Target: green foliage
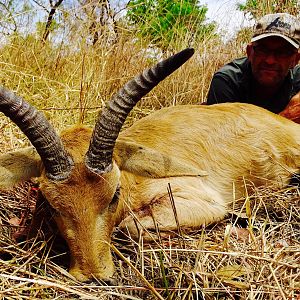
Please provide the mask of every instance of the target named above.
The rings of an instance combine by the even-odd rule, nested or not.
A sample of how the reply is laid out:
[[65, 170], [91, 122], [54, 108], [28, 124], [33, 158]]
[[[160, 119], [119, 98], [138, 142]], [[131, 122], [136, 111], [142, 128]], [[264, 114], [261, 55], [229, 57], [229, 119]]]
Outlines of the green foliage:
[[136, 26], [137, 32], [141, 37], [162, 48], [175, 47], [174, 43], [178, 38], [188, 40], [189, 42], [202, 40], [209, 35], [213, 34], [216, 28], [216, 23], [204, 23], [206, 20], [206, 14], [208, 9], [206, 6], [198, 5], [198, 0], [176, 0], [172, 1], [158, 0], [134, 0], [129, 2], [127, 9], [127, 16], [130, 24]]
[[293, 15], [297, 15], [299, 12], [300, 6], [300, 2], [297, 0], [247, 0], [245, 4], [240, 3], [237, 5], [239, 10], [244, 11], [242, 12], [248, 13], [255, 19], [257, 19], [261, 17], [266, 14], [273, 13], [277, 13], [284, 12], [289, 13]]

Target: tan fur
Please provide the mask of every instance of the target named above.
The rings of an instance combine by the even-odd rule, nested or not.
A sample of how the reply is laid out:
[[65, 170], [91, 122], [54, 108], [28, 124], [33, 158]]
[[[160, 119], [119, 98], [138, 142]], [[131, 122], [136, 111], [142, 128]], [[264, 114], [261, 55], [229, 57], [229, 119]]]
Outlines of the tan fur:
[[21, 181], [34, 177], [39, 177], [41, 170], [40, 162], [40, 158], [36, 151], [34, 147], [28, 147], [26, 148], [0, 155], [0, 187], [4, 188], [6, 187], [10, 187], [16, 184]]
[[[184, 228], [195, 228], [222, 219], [233, 199], [244, 196], [246, 186], [251, 192], [251, 187], [276, 183], [280, 187], [288, 184], [292, 174], [299, 172], [300, 160], [300, 128], [298, 124], [255, 106], [245, 104], [230, 103], [211, 106], [179, 106], [162, 109], [137, 122], [131, 127], [121, 132], [114, 150], [114, 163], [112, 171], [102, 176], [90, 173], [84, 166], [83, 159], [89, 145], [91, 130], [83, 127], [76, 127], [62, 133], [62, 139], [65, 147], [74, 159], [75, 166], [69, 179], [61, 182], [51, 182], [42, 173], [40, 179], [40, 189], [56, 213], [56, 220], [60, 231], [67, 241], [71, 251], [72, 261], [70, 272], [79, 280], [83, 281], [93, 277], [108, 278], [113, 275], [114, 270], [109, 247], [112, 232], [115, 225], [128, 229], [134, 237], [143, 229], [153, 229], [158, 225], [161, 231], [176, 230], [177, 226], [168, 192], [168, 185], [171, 188], [180, 225]], [[110, 203], [119, 183], [121, 187], [119, 204]], [[13, 178], [25, 179], [21, 171], [14, 165], [12, 169], [17, 175]], [[8, 169], [4, 168], [4, 172], [0, 169], [0, 181], [5, 177]], [[0, 167], [6, 163], [4, 155], [0, 159]], [[34, 174], [32, 170], [25, 174]], [[35, 168], [30, 163], [29, 168]]]

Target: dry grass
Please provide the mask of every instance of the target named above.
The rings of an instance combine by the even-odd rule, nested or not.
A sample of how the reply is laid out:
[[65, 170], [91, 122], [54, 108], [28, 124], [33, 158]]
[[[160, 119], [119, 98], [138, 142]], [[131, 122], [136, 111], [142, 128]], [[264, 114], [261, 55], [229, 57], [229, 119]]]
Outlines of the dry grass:
[[2, 230], [1, 239], [0, 272], [0, 295], [5, 299], [177, 299], [235, 299], [299, 299], [300, 293], [300, 199], [299, 190], [292, 188], [277, 190], [269, 188], [260, 189], [251, 197], [237, 201], [234, 205], [234, 212], [221, 222], [193, 232], [183, 233], [172, 239], [149, 242], [135, 241], [124, 233], [114, 232], [112, 249], [116, 268], [117, 285], [108, 287], [104, 282], [85, 284], [74, 281], [67, 272], [67, 249], [52, 234], [40, 235], [37, 239], [16, 243], [15, 238], [21, 236], [30, 222], [37, 193], [30, 184], [26, 183], [9, 192], [1, 191], [0, 196]]
[[[54, 47], [43, 44], [31, 37], [14, 39], [0, 50], [0, 72], [1, 84], [24, 98], [46, 114], [55, 128], [59, 131], [73, 124], [82, 123], [93, 126], [96, 117], [101, 108], [117, 89], [138, 73], [157, 62], [158, 58], [145, 55], [145, 50], [141, 44], [132, 42], [132, 37], [126, 36], [116, 44], [106, 47], [98, 46], [93, 48], [82, 44], [76, 51], [69, 45], [61, 45]], [[195, 54], [188, 63], [178, 70], [159, 85], [140, 102], [126, 121], [130, 124], [135, 120], [156, 109], [171, 105], [190, 104], [198, 104], [205, 101], [211, 78], [215, 70], [234, 57], [243, 56], [244, 50], [240, 45], [225, 46], [218, 40], [209, 40], [195, 47]], [[0, 118], [1, 142], [2, 146], [0, 152], [23, 147], [27, 142], [26, 138], [5, 118]], [[171, 52], [164, 55], [171, 56]]]

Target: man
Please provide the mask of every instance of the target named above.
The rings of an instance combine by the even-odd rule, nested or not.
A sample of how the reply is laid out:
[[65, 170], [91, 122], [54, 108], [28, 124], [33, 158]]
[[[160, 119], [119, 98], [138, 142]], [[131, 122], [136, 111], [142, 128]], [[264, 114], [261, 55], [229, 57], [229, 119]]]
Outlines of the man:
[[243, 58], [237, 59], [224, 66], [214, 74], [208, 95], [207, 104], [211, 104], [225, 102], [242, 102], [255, 104], [275, 113], [280, 114], [296, 122], [300, 123], [300, 66], [297, 64], [300, 59], [300, 54], [299, 50], [300, 42], [300, 21], [295, 17], [286, 13], [267, 14], [258, 21], [250, 44], [247, 45], [247, 57]]

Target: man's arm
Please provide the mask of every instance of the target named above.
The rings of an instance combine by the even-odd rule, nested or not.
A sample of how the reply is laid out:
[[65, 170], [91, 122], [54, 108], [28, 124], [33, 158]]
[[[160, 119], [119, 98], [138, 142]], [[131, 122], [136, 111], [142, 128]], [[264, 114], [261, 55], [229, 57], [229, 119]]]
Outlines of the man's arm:
[[289, 103], [285, 109], [281, 112], [278, 114], [289, 119], [295, 122], [300, 124], [300, 90], [296, 95], [292, 97]]
[[212, 79], [210, 87], [207, 98], [207, 104], [209, 105], [219, 103], [229, 102], [233, 102], [237, 101], [237, 96], [234, 90], [233, 84], [232, 83], [230, 79], [220, 75], [221, 74], [215, 74]]

